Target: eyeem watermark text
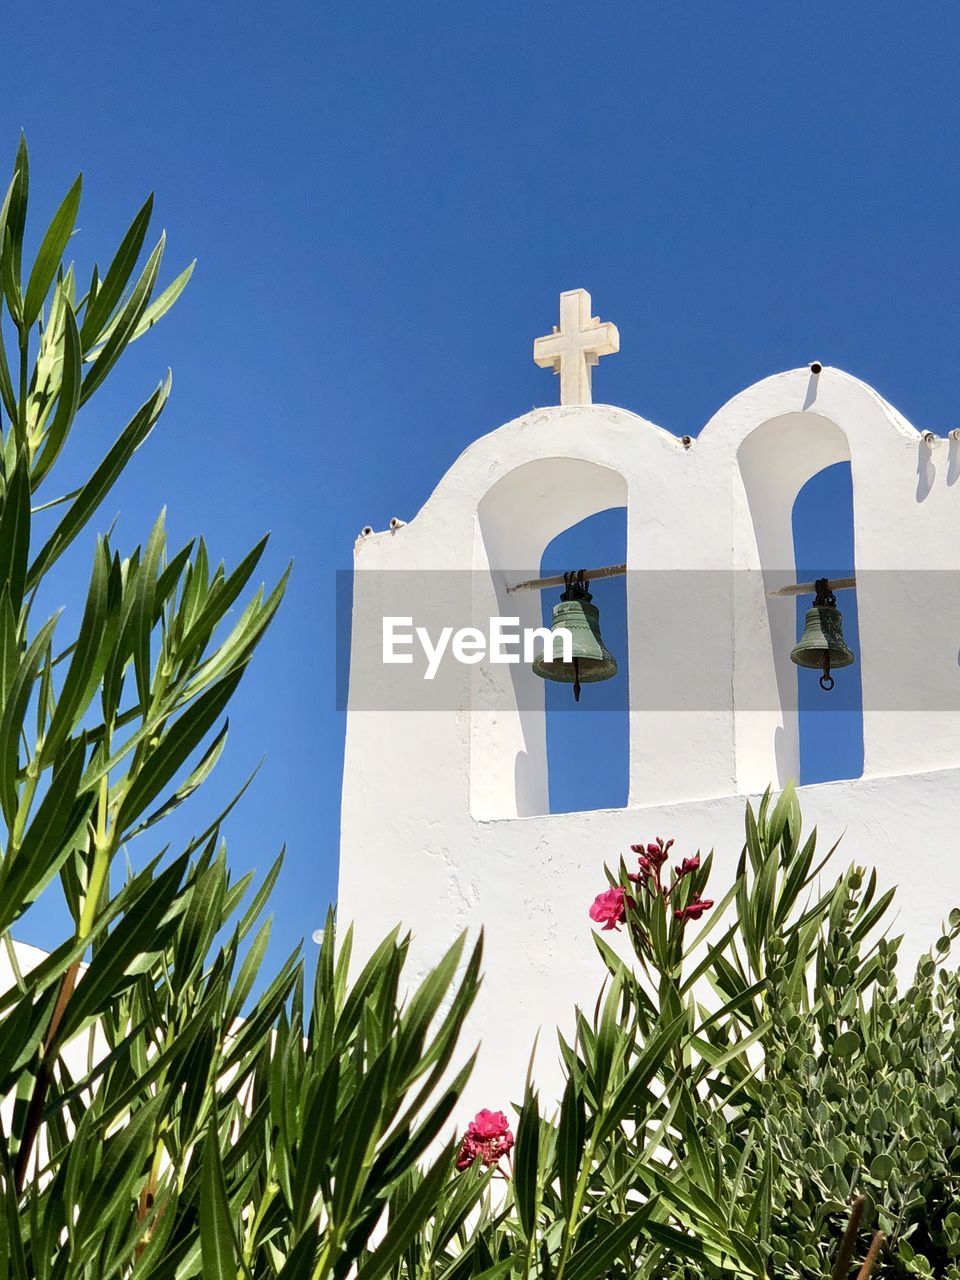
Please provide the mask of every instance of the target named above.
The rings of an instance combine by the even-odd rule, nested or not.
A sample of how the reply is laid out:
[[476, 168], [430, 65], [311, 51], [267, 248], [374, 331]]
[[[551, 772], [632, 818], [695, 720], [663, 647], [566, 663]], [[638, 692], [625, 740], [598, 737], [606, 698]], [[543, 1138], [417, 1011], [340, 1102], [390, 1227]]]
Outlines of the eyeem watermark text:
[[490, 617], [487, 633], [478, 627], [442, 627], [433, 637], [425, 626], [414, 626], [411, 616], [385, 616], [382, 621], [382, 660], [385, 665], [411, 665], [415, 662], [414, 650], [418, 644], [425, 660], [424, 681], [434, 679], [447, 652], [458, 664], [473, 665], [486, 661], [492, 664], [529, 664], [542, 654], [547, 662], [555, 659], [555, 640], [560, 639], [560, 661], [572, 663], [573, 637], [566, 628], [520, 627], [520, 617]]

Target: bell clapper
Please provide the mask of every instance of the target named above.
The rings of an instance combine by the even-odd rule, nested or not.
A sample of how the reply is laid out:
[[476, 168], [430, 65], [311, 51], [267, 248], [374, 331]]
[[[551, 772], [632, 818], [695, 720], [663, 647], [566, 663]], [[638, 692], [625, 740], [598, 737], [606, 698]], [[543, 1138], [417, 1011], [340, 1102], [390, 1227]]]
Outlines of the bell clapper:
[[[836, 595], [830, 588], [829, 579], [825, 578], [815, 580], [815, 607], [836, 608]], [[824, 652], [822, 674], [819, 680], [820, 688], [827, 692], [831, 691], [835, 686], [835, 681], [830, 672], [831, 656], [829, 649]]]
[[[565, 574], [565, 591], [560, 599], [583, 600], [590, 600], [589, 583], [586, 579], [584, 569], [579, 569], [575, 576], [573, 572]], [[580, 658], [575, 655], [572, 660], [573, 672], [573, 693], [575, 702], [579, 703], [581, 693], [580, 670]]]
[[819, 680], [819, 685], [823, 690], [829, 692], [835, 687], [835, 681], [830, 672], [830, 656], [828, 652], [823, 659], [823, 673]]

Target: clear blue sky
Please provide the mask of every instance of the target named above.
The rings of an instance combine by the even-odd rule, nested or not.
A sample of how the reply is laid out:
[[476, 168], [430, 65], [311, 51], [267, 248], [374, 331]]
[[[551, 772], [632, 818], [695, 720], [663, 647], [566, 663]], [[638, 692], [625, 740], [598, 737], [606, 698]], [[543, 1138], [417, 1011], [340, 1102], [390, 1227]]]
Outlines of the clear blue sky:
[[[120, 513], [119, 546], [139, 541], [164, 503], [175, 540], [203, 530], [214, 552], [233, 560], [270, 528], [269, 573], [296, 559], [288, 602], [234, 704], [230, 744], [212, 795], [198, 801], [197, 824], [265, 752], [264, 769], [229, 831], [233, 867], [265, 867], [282, 841], [290, 850], [276, 905], [284, 942], [314, 929], [334, 892], [343, 725], [334, 700], [334, 581], [361, 526], [412, 516], [459, 451], [474, 438], [557, 393], [554, 380], [530, 361], [531, 338], [549, 329], [561, 288], [589, 287], [600, 313], [620, 325], [622, 351], [596, 372], [597, 398], [633, 409], [679, 434], [695, 432], [728, 396], [768, 373], [819, 358], [868, 380], [919, 426], [944, 431], [958, 423], [958, 66], [960, 14], [944, 5], [625, 3], [342, 4], [118, 4], [54, 4], [6, 21], [0, 141], [10, 160], [21, 125], [31, 143], [35, 216], [47, 216], [78, 168], [87, 180], [76, 255], [106, 257], [149, 188], [170, 238], [167, 277], [193, 256], [200, 261], [189, 292], [88, 412], [70, 467], [89, 463], [168, 364], [175, 372], [172, 404], [103, 514]], [[76, 602], [88, 548], [64, 567], [63, 594]], [[42, 916], [36, 941], [52, 941], [55, 922]], [[810, 777], [835, 767], [826, 754], [812, 760]]]

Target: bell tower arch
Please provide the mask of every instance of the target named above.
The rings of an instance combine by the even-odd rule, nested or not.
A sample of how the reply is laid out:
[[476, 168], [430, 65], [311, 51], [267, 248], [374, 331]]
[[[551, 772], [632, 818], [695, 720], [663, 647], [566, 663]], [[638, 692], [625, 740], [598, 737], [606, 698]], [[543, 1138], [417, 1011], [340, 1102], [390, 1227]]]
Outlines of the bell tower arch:
[[[627, 505], [627, 483], [620, 471], [584, 458], [544, 457], [523, 463], [507, 472], [491, 486], [478, 502], [474, 562], [478, 613], [492, 609], [502, 616], [517, 617], [520, 629], [542, 626], [540, 595], [535, 591], [511, 592], [513, 584], [537, 577], [544, 550], [565, 529], [604, 510]], [[505, 817], [549, 813], [544, 682], [525, 663], [486, 670], [477, 682], [472, 714], [470, 771], [471, 809], [475, 817]]]

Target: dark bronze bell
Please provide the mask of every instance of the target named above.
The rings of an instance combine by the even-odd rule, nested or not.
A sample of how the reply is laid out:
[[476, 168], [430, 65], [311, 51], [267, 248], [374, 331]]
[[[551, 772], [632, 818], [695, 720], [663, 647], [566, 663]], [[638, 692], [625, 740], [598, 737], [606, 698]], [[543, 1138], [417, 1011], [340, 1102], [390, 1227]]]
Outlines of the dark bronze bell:
[[604, 645], [600, 630], [598, 609], [594, 604], [582, 571], [565, 574], [565, 589], [553, 611], [551, 630], [555, 634], [560, 628], [569, 631], [572, 641], [572, 661], [564, 662], [562, 636], [553, 634], [543, 656], [537, 657], [532, 664], [533, 672], [544, 679], [572, 684], [575, 700], [579, 701], [581, 684], [609, 680], [618, 673], [617, 661]]
[[820, 685], [825, 691], [831, 690], [835, 684], [830, 669], [846, 667], [855, 663], [855, 656], [843, 639], [841, 611], [836, 607], [836, 597], [829, 587], [828, 578], [816, 580], [816, 595], [814, 604], [806, 613], [804, 632], [789, 656], [797, 666], [821, 670]]

